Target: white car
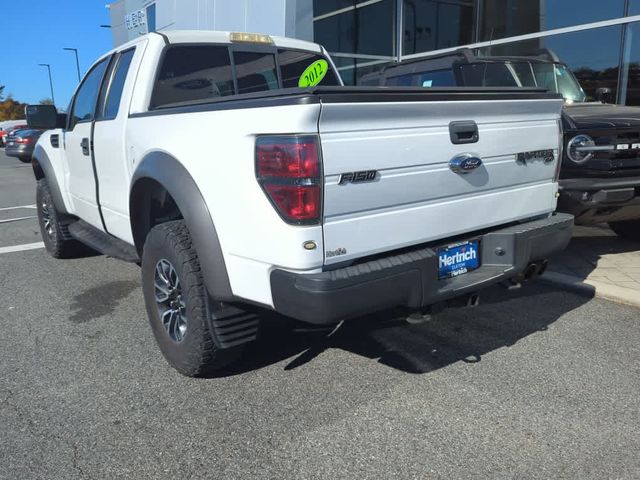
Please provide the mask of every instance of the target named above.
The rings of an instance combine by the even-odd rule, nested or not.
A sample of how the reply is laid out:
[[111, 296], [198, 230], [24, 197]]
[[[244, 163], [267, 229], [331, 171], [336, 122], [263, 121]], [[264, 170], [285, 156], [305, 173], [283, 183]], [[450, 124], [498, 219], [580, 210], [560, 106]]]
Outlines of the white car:
[[327, 51], [316, 44], [264, 35], [220, 32], [172, 32], [143, 36], [104, 55], [91, 68], [75, 94], [65, 122], [51, 106], [28, 106], [30, 125], [52, 129], [42, 135], [34, 154], [39, 219], [46, 248], [55, 257], [77, 256], [80, 242], [111, 256], [141, 264], [144, 295], [152, 330], [167, 361], [188, 376], [228, 366], [256, 336], [265, 310], [275, 311], [305, 322], [328, 325], [390, 307], [426, 312], [432, 306], [463, 297], [476, 301], [478, 291], [499, 282], [533, 277], [545, 268], [547, 257], [565, 248], [573, 231], [571, 215], [555, 215], [562, 98], [536, 89], [396, 89], [344, 87]]

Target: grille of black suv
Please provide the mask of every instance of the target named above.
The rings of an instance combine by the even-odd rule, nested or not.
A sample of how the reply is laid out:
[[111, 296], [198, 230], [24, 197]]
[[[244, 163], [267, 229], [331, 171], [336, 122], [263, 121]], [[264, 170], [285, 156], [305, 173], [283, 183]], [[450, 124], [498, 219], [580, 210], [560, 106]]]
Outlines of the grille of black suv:
[[599, 152], [590, 163], [589, 168], [604, 170], [635, 170], [640, 169], [640, 132], [623, 132], [616, 135], [594, 135], [593, 137], [597, 145], [614, 145], [616, 149], [608, 152]]

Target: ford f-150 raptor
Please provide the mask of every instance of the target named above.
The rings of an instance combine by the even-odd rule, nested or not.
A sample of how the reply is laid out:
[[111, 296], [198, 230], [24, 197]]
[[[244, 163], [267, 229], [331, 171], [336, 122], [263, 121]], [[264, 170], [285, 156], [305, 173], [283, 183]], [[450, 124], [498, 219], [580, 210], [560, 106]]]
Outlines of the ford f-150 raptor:
[[52, 106], [28, 106], [29, 124], [48, 129], [39, 140], [33, 156], [39, 220], [46, 248], [55, 258], [77, 255], [82, 243], [108, 255], [141, 264], [143, 292], [152, 331], [167, 361], [186, 376], [228, 366], [258, 334], [262, 311], [268, 309], [307, 323], [329, 325], [386, 308], [405, 307], [417, 312], [453, 299], [473, 298], [484, 287], [533, 275], [545, 268], [545, 259], [564, 248], [572, 235], [573, 216], [556, 214], [561, 98], [538, 89], [396, 89], [344, 87], [332, 61], [321, 46], [296, 40], [241, 33], [175, 31], [143, 36], [104, 55], [89, 70], [74, 95], [67, 115], [59, 115]]

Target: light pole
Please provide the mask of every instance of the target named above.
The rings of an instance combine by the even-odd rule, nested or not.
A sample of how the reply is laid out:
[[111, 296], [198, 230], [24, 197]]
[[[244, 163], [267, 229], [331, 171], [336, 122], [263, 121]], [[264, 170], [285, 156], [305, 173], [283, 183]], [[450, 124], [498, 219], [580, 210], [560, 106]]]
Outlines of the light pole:
[[39, 64], [39, 66], [42, 66], [47, 68], [48, 70], [49, 78], [51, 93], [52, 101], [55, 106], [55, 101], [53, 85], [52, 79], [51, 70], [50, 64]]
[[78, 81], [80, 82], [81, 80], [80, 68], [79, 64], [78, 51], [76, 48], [68, 48], [66, 47], [62, 49], [68, 51], [73, 51], [75, 54], [77, 70]]

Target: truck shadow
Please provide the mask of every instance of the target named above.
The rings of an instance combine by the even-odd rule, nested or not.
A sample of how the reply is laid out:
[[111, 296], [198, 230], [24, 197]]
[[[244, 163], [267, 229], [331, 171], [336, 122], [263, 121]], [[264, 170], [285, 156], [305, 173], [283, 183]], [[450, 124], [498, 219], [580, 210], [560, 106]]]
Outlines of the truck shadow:
[[259, 341], [251, 347], [246, 360], [234, 369], [217, 376], [228, 376], [244, 373], [287, 360], [284, 370], [291, 370], [310, 364], [327, 350], [336, 348], [369, 358], [389, 367], [409, 373], [424, 374], [460, 361], [470, 363], [480, 362], [485, 354], [500, 348], [512, 346], [525, 337], [538, 332], [544, 332], [559, 318], [590, 300], [586, 297], [555, 290], [541, 284], [532, 284], [514, 293], [499, 287], [485, 291], [480, 307], [446, 310], [428, 322], [416, 325], [408, 324], [399, 311], [386, 312], [348, 321], [332, 332], [301, 333], [288, 328], [286, 320], [275, 318], [265, 330]]
[[[598, 225], [590, 227], [576, 226], [572, 240], [567, 249], [550, 260], [549, 269], [555, 272], [576, 277], [582, 280], [587, 279], [590, 275], [595, 274], [598, 267], [609, 268], [618, 268], [622, 274], [624, 270], [623, 261], [612, 264], [607, 257], [621, 255], [617, 258], [624, 258], [625, 254], [632, 254], [640, 251], [640, 244], [620, 238], [606, 226]], [[640, 252], [637, 257], [640, 258]]]

